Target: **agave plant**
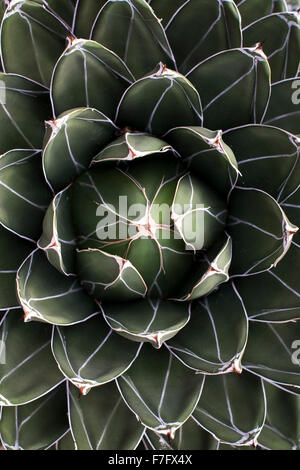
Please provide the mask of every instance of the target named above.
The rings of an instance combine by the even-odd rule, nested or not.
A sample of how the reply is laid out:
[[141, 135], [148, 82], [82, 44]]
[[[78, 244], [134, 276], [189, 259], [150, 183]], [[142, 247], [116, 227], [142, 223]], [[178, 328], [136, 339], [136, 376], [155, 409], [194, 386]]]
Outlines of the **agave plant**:
[[287, 12], [285, 0], [13, 0], [0, 3], [1, 26], [0, 123], [0, 339], [0, 434], [4, 449], [227, 449], [253, 445], [268, 449], [300, 449], [300, 369], [299, 236], [300, 122], [299, 95], [300, 23], [298, 13]]

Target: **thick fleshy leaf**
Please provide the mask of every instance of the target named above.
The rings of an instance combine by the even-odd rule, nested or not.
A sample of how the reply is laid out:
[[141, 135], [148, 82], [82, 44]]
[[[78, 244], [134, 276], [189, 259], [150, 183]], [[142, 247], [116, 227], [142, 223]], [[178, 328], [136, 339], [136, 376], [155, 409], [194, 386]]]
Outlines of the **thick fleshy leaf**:
[[14, 151], [10, 151], [0, 157], [0, 223], [21, 237], [35, 240], [40, 236], [43, 217], [52, 196], [51, 191], [44, 180], [42, 168], [41, 153], [37, 151], [23, 150], [18, 150]]
[[165, 0], [159, 3], [167, 4], [162, 8], [172, 8], [171, 3], [178, 3], [177, 10], [173, 14], [165, 26], [165, 29], [173, 51], [179, 71], [184, 74], [201, 61], [223, 50], [237, 48], [241, 47], [242, 43], [240, 17], [237, 8], [232, 0], [227, 1], [211, 0], [195, 0], [175, 2], [172, 0]]
[[[1, 27], [1, 54], [5, 72], [15, 73], [29, 78], [46, 86], [49, 86], [53, 69], [58, 58], [65, 48], [66, 37], [71, 33], [66, 27], [65, 23], [49, 10], [47, 10], [41, 2], [20, 0], [12, 2], [6, 11]], [[20, 53], [23, 49], [26, 53]]]
[[[285, 256], [280, 262], [277, 267], [267, 272], [252, 276], [240, 277], [235, 280], [236, 287], [244, 303], [249, 319], [261, 322], [283, 322], [300, 319], [300, 293], [298, 273], [298, 267], [300, 264], [300, 251], [293, 243]], [[254, 291], [256, 295], [252, 295]]]
[[297, 11], [296, 12], [280, 13], [270, 15], [259, 19], [243, 29], [244, 45], [250, 47], [259, 42], [263, 42], [263, 50], [268, 58], [271, 69], [272, 82], [274, 83], [287, 78], [295, 77], [298, 71], [299, 64], [300, 44], [300, 23]]
[[126, 90], [119, 105], [116, 118], [117, 122], [120, 126], [128, 126], [140, 131], [144, 131], [159, 136], [171, 128], [187, 124], [191, 125], [202, 126], [202, 112], [200, 98], [194, 86], [182, 75], [167, 68], [161, 63], [158, 70], [152, 74], [137, 81]]
[[204, 125], [211, 129], [226, 129], [245, 124], [254, 123], [259, 123], [263, 118], [270, 94], [270, 69], [266, 57], [258, 43], [254, 48], [237, 49], [220, 52], [197, 65], [187, 74], [187, 78], [193, 83], [200, 95], [203, 107]]
[[66, 377], [75, 385], [79, 388], [81, 394], [86, 395], [92, 387], [96, 387], [111, 381], [127, 370], [135, 360], [139, 353], [141, 345], [137, 343], [123, 338], [119, 335], [113, 332], [107, 325], [101, 314], [78, 325], [70, 326], [68, 328], [56, 327], [53, 332], [52, 345], [53, 353], [59, 367]]
[[0, 21], [1, 23], [4, 14], [7, 7], [7, 5], [5, 1], [1, 1], [0, 6]]
[[1, 287], [0, 292], [0, 310], [19, 306], [16, 293], [16, 277], [18, 268], [34, 248], [33, 244], [20, 238], [0, 225], [0, 283]]
[[[194, 250], [188, 249], [175, 228], [170, 212], [177, 184], [182, 173], [187, 172], [180, 165], [180, 160], [170, 153], [163, 155], [157, 154], [149, 158], [139, 158], [125, 166], [94, 165], [90, 170], [76, 180], [73, 186], [73, 219], [79, 247], [77, 254], [79, 275], [89, 292], [99, 298], [118, 296], [118, 300], [141, 299], [148, 292], [155, 290], [155, 295], [166, 298], [173, 296], [191, 271], [194, 257]], [[225, 206], [213, 192], [203, 190], [201, 200], [205, 207], [212, 206], [212, 213], [219, 212], [219, 206]], [[174, 268], [179, 262], [181, 266], [180, 272], [174, 277]], [[221, 221], [218, 225], [221, 232], [225, 228]], [[203, 189], [200, 179], [197, 183]], [[191, 292], [184, 292], [185, 296]]]
[[160, 20], [164, 27], [168, 24], [169, 21], [176, 12], [180, 6], [182, 6], [183, 1], [181, 0], [164, 0], [163, 2], [160, 0], [146, 0], [147, 2], [151, 7], [154, 11], [156, 15]]
[[7, 450], [43, 450], [52, 444], [65, 434], [68, 429], [69, 425], [67, 417], [67, 410], [66, 387], [64, 383], [46, 395], [26, 405], [15, 407], [3, 407], [0, 420], [0, 430], [3, 443]]
[[221, 131], [213, 131], [200, 127], [177, 127], [167, 132], [164, 137], [179, 153], [187, 167], [195, 174], [196, 174], [212, 188], [225, 197], [226, 197], [234, 184], [238, 174], [238, 166], [235, 156], [230, 148], [223, 140]]
[[299, 438], [300, 434], [300, 398], [285, 392], [276, 387], [275, 387], [268, 383], [265, 384], [267, 403], [267, 415], [265, 424], [259, 438], [259, 445], [270, 450], [300, 450], [300, 442]]
[[[161, 61], [171, 68], [175, 68], [175, 62], [163, 28], [158, 19], [154, 14], [152, 9], [142, 0], [108, 0], [99, 12], [97, 16], [91, 32], [91, 38], [101, 44], [113, 51], [127, 64], [134, 74], [135, 78], [140, 78], [150, 72]], [[115, 34], [115, 27], [117, 21], [118, 27], [118, 35]]]
[[[75, 8], [77, 0], [68, 0], [63, 2], [60, 0], [40, 0], [46, 7], [49, 11], [59, 18], [60, 22], [62, 19], [66, 24], [67, 22], [66, 28], [68, 29], [67, 25], [71, 27], [72, 27], [75, 10]], [[36, 1], [38, 0], [33, 0]]]
[[76, 37], [80, 38], [89, 39], [92, 28], [98, 13], [102, 7], [103, 7], [107, 0], [77, 0], [76, 12], [74, 26], [74, 32]]
[[95, 109], [87, 108], [73, 110], [55, 120], [47, 122], [47, 131], [44, 143], [43, 158], [43, 166], [46, 178], [51, 186], [56, 192], [62, 189], [88, 168], [92, 159], [114, 136], [116, 131], [116, 126], [104, 115]]
[[270, 14], [278, 12], [287, 11], [287, 6], [285, 0], [234, 0], [237, 5], [239, 10], [242, 17], [243, 26], [250, 24], [257, 20]]
[[0, 155], [12, 149], [40, 149], [42, 145], [44, 132], [44, 120], [51, 116], [51, 112], [49, 100], [49, 93], [47, 89], [26, 78], [17, 75], [0, 73], [0, 125], [1, 129], [0, 142]]
[[[190, 173], [181, 177], [177, 184], [172, 206], [172, 217], [175, 226], [187, 246], [191, 250], [208, 249], [224, 230], [225, 222], [227, 214], [226, 203], [207, 185]], [[194, 233], [197, 229], [197, 234]]]
[[242, 356], [246, 345], [248, 333], [248, 320], [240, 297], [237, 291], [230, 284], [226, 284], [218, 289], [215, 293], [199, 301], [192, 306], [191, 318], [187, 326], [172, 339], [167, 344], [168, 349], [180, 360], [187, 366], [199, 372], [211, 374], [222, 374], [232, 372], [240, 373], [242, 368], [241, 363]]
[[144, 427], [138, 422], [136, 418], [123, 401], [114, 382], [112, 382], [94, 389], [85, 397], [78, 397], [78, 390], [71, 385], [69, 392], [69, 412], [72, 434], [75, 440], [77, 450], [134, 450], [139, 443], [144, 433]]
[[120, 391], [125, 401], [130, 408], [137, 416], [145, 426], [163, 434], [173, 437], [175, 432], [189, 417], [193, 411], [199, 399], [204, 383], [204, 376], [195, 374], [190, 370], [181, 364], [167, 349], [163, 348], [159, 350], [154, 349], [149, 345], [145, 344], [139, 356], [129, 371], [122, 375], [117, 381]]
[[195, 411], [194, 410], [193, 417], [198, 424], [212, 434], [217, 439], [225, 443], [239, 445], [253, 445], [257, 444], [257, 440], [265, 421], [266, 407], [265, 393], [262, 380], [244, 371], [241, 376], [234, 374], [207, 377], [203, 392]]
[[165, 141], [156, 138], [144, 133], [136, 133], [126, 132], [123, 136], [119, 137], [106, 147], [97, 155], [93, 158], [92, 162], [93, 164], [110, 161], [129, 161], [147, 156], [153, 154], [166, 152], [172, 148]]
[[210, 249], [205, 251], [202, 257], [199, 254], [199, 259], [194, 261], [193, 272], [187, 275], [181, 286], [176, 294], [175, 299], [183, 301], [192, 300], [205, 296], [221, 284], [228, 281], [229, 277], [228, 273], [232, 258], [232, 239], [224, 234]]
[[1, 321], [0, 332], [1, 339], [5, 345], [5, 364], [1, 364], [0, 387], [0, 405], [9, 406], [26, 404], [41, 397], [61, 383], [64, 379], [58, 368], [51, 351], [51, 327], [45, 324], [35, 323], [29, 326], [22, 321], [22, 309], [9, 311]]
[[60, 58], [55, 67], [52, 79], [51, 88], [51, 93], [53, 105], [53, 112], [57, 116], [71, 109], [81, 107], [87, 107], [96, 108], [110, 118], [114, 117], [115, 111], [119, 101], [123, 93], [133, 80], [131, 73], [123, 62], [118, 56], [108, 49], [94, 41], [75, 39], [69, 42], [69, 45]]
[[160, 348], [163, 343], [177, 334], [181, 329], [185, 327], [190, 317], [190, 304], [166, 301], [147, 299], [148, 300], [125, 303], [112, 303], [102, 304], [101, 308], [105, 319], [111, 328], [122, 336], [134, 341], [145, 342], [150, 342], [155, 348]]
[[24, 262], [20, 268], [17, 275], [17, 290], [19, 301], [24, 311], [24, 318], [26, 323], [32, 320], [46, 322], [59, 325], [70, 325], [84, 321], [89, 318], [98, 314], [98, 308], [95, 303], [85, 292], [77, 279], [71, 278], [63, 275], [49, 263], [44, 253], [40, 250], [35, 250]]
[[282, 324], [276, 324], [261, 322], [250, 322], [249, 331], [249, 338], [243, 362], [245, 367], [252, 372], [267, 379], [284, 385], [300, 387], [300, 379], [299, 356], [297, 349], [299, 345], [300, 331], [300, 321], [295, 322], [289, 322]]
[[75, 268], [75, 261], [76, 239], [73, 226], [70, 202], [71, 187], [67, 187], [66, 189], [58, 193], [54, 198], [46, 213], [43, 224], [43, 232], [41, 237], [38, 242], [38, 246], [45, 251], [48, 261], [58, 270], [63, 274], [68, 275], [74, 274]]
[[[120, 168], [106, 165], [103, 170], [102, 165], [97, 165], [78, 178], [73, 185], [73, 196], [72, 200], [73, 214], [73, 220], [76, 234], [79, 241], [79, 247], [83, 242], [87, 248], [91, 247], [91, 241], [97, 242], [96, 247], [101, 247], [114, 241], [122, 242], [128, 238], [129, 233], [127, 229], [127, 225], [132, 225], [137, 218], [137, 214], [141, 217], [145, 216], [147, 205], [147, 200], [145, 192], [141, 186], [135, 182], [131, 175], [124, 171]], [[128, 210], [132, 206], [142, 208], [138, 214], [133, 211], [132, 215], [129, 215]], [[111, 223], [114, 230], [108, 231]]]
[[[282, 194], [288, 181], [290, 180], [291, 172], [295, 170], [295, 165], [298, 159], [299, 145], [298, 139], [286, 132], [278, 128], [265, 125], [249, 125], [235, 128], [225, 132], [224, 137], [225, 142], [229, 145], [236, 156], [241, 174], [239, 181], [239, 185], [261, 189], [271, 195], [277, 200]], [[297, 187], [298, 182], [295, 181], [294, 187], [290, 188], [291, 192]]]
[[116, 298], [122, 298], [122, 300], [132, 300], [144, 297], [147, 291], [147, 287], [143, 278], [139, 272], [130, 261], [115, 255], [111, 255], [100, 250], [94, 249], [89, 249], [85, 250], [81, 250], [77, 252], [77, 270], [82, 284], [90, 294], [98, 299], [112, 300]]
[[64, 436], [57, 441], [56, 442], [54, 445], [47, 449], [48, 450], [74, 450], [72, 451], [76, 450], [75, 444], [70, 429]]
[[271, 99], [264, 119], [264, 123], [270, 125], [278, 127], [296, 135], [300, 135], [300, 80], [296, 78], [291, 78], [289, 79], [280, 81], [272, 85], [271, 90]]
[[[283, 182], [281, 190], [279, 194], [278, 200], [281, 206], [286, 213], [288, 217], [292, 219], [297, 226], [300, 227], [300, 187], [299, 183], [300, 173], [300, 158], [298, 158], [295, 163], [287, 178]], [[295, 235], [294, 239], [294, 243], [299, 249], [300, 241], [300, 235], [299, 231]], [[300, 154], [300, 141], [299, 137], [296, 141], [298, 148], [298, 157]]]
[[218, 445], [218, 441], [214, 439], [212, 435], [199, 426], [191, 416], [181, 427], [180, 427], [176, 434], [174, 439], [168, 440], [166, 436], [147, 430], [146, 434], [144, 435], [143, 440], [146, 450], [165, 450], [163, 451], [172, 450], [216, 450]]
[[241, 275], [253, 274], [267, 270], [277, 265], [287, 252], [291, 244], [293, 236], [297, 232], [298, 228], [289, 221], [281, 208], [275, 200], [265, 192], [257, 189], [238, 186], [234, 190], [231, 195], [229, 211], [230, 215], [227, 227], [233, 241], [233, 254], [231, 266], [231, 273]]

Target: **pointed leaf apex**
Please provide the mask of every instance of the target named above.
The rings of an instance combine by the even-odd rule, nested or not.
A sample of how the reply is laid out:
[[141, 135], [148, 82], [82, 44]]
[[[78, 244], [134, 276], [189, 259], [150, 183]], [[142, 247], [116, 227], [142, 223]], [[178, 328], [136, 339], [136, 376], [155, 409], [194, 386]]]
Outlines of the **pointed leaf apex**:
[[77, 43], [81, 40], [76, 39], [73, 35], [71, 35], [67, 37], [68, 45], [68, 47], [72, 47], [73, 46], [77, 44], [75, 43]]
[[265, 41], [262, 42], [259, 42], [252, 48], [249, 49], [253, 52], [254, 52], [259, 55], [265, 60], [269, 60], [264, 52], [263, 47]]

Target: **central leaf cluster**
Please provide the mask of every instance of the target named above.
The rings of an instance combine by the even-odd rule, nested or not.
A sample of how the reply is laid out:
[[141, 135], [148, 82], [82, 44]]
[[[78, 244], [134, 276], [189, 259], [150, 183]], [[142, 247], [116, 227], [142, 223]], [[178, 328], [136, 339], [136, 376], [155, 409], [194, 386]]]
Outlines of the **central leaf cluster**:
[[[125, 137], [120, 137], [107, 146], [93, 159], [89, 169], [76, 178], [69, 188], [68, 200], [72, 229], [76, 242], [73, 246], [75, 260], [74, 269], [82, 284], [91, 296], [97, 299], [133, 300], [147, 296], [162, 298], [171, 298], [186, 297], [194, 285], [205, 272], [203, 254], [215, 244], [223, 233], [227, 216], [226, 200], [201, 179], [201, 174], [191, 171], [183, 161], [182, 157], [168, 145], [162, 146], [161, 141], [149, 135], [127, 132]], [[45, 247], [54, 249], [59, 248], [56, 241], [52, 239]], [[41, 240], [48, 237], [44, 234]]]

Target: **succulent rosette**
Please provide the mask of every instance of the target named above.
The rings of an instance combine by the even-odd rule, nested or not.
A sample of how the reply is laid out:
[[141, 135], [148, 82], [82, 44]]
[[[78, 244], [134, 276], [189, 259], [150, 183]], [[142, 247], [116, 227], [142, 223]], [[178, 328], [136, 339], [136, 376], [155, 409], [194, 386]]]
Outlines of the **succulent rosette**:
[[1, 2], [0, 147], [0, 436], [5, 449], [227, 449], [253, 445], [268, 449], [300, 449], [300, 342], [299, 261], [300, 99], [299, 95], [300, 23], [298, 12], [287, 12], [285, 1], [233, 0], [16, 0]]

